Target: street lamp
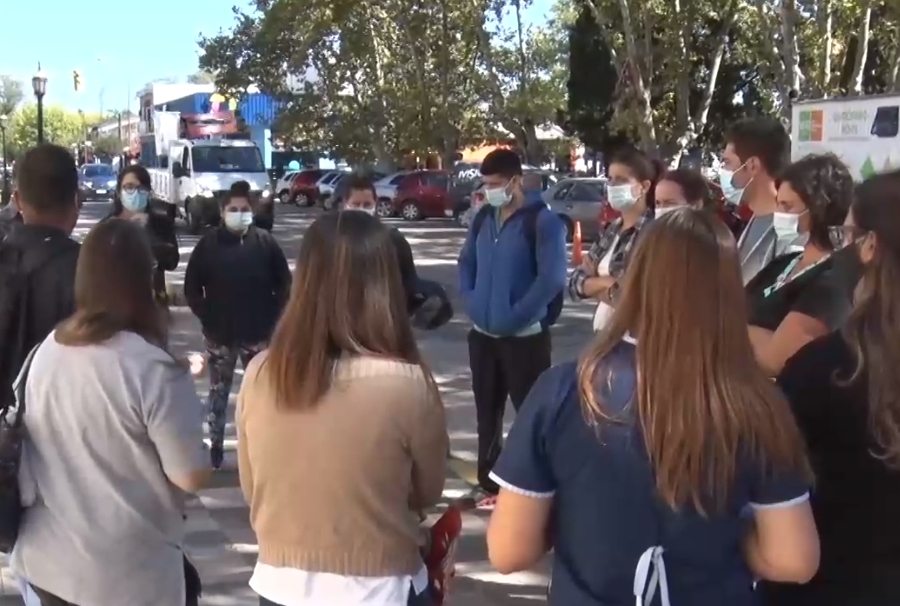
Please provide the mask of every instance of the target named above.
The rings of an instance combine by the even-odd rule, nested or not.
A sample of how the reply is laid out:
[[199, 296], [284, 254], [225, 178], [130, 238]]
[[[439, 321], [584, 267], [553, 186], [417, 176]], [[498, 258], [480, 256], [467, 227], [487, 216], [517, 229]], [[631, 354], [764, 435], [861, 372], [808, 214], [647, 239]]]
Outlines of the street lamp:
[[8, 116], [4, 114], [0, 116], [0, 145], [2, 145], [2, 163], [0, 167], [3, 171], [2, 197], [0, 197], [0, 202], [4, 205], [8, 204], [10, 198], [9, 193], [9, 182], [7, 149], [6, 134], [8, 122]]
[[32, 84], [33, 90], [37, 103], [37, 143], [41, 145], [44, 141], [43, 99], [46, 92], [47, 82], [47, 77], [38, 63], [38, 72], [32, 77]]

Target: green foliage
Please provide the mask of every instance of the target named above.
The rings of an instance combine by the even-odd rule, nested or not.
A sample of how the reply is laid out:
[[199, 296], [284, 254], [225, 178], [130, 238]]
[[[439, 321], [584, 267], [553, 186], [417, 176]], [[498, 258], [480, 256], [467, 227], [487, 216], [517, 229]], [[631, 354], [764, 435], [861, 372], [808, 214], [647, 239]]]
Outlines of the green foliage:
[[116, 156], [122, 153], [122, 150], [125, 144], [115, 135], [100, 135], [92, 138], [91, 143], [93, 148], [96, 153], [101, 155]]
[[[82, 140], [84, 135], [84, 127], [81, 116], [74, 112], [70, 112], [59, 106], [50, 105], [44, 107], [44, 137], [46, 142], [68, 147]], [[37, 143], [37, 108], [35, 104], [27, 104], [17, 110], [10, 121], [8, 133], [8, 142], [10, 147], [11, 155], [18, 155]]]
[[[201, 68], [217, 73], [217, 85], [233, 92], [255, 83], [262, 91], [279, 96], [286, 104], [278, 125], [279, 134], [300, 148], [326, 151], [351, 161], [372, 161], [388, 165], [406, 153], [440, 153], [448, 162], [459, 148], [503, 135], [501, 129], [526, 140], [528, 130], [551, 120], [564, 101], [564, 73], [560, 61], [566, 49], [551, 27], [498, 33], [485, 14], [499, 14], [505, 7], [489, 5], [488, 0], [449, 0], [379, 1], [276, 0], [257, 3], [259, 10], [249, 15], [236, 10], [233, 30], [201, 40]], [[526, 61], [522, 63], [519, 48], [526, 49]]]
[[20, 104], [24, 97], [24, 92], [22, 83], [9, 76], [2, 75], [0, 78], [0, 115], [12, 116], [16, 109]]

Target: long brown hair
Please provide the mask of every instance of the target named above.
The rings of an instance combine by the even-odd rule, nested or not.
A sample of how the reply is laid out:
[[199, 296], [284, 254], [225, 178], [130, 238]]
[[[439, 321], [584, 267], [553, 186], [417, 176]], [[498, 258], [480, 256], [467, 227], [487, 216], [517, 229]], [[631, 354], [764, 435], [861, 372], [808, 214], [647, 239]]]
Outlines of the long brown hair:
[[155, 263], [146, 231], [131, 221], [113, 218], [97, 224], [86, 237], [80, 250], [75, 279], [75, 314], [59, 326], [56, 333], [56, 342], [76, 346], [102, 343], [122, 331], [134, 332], [153, 344], [165, 348], [167, 339], [167, 327], [164, 317], [154, 299], [152, 284], [153, 270]]
[[324, 214], [312, 224], [304, 236], [296, 266], [289, 301], [275, 329], [265, 363], [265, 368], [279, 405], [299, 409], [314, 406], [330, 387], [335, 363], [342, 356], [373, 355], [423, 365], [409, 320], [396, 251], [388, 230], [379, 220], [360, 211]]
[[[849, 382], [864, 376], [868, 387], [868, 412], [871, 432], [878, 448], [875, 454], [894, 469], [900, 469], [900, 341], [900, 215], [897, 211], [900, 200], [900, 170], [875, 176], [858, 185], [850, 211], [860, 240], [868, 234], [874, 234], [875, 242], [873, 258], [866, 265], [856, 293], [856, 304], [841, 332], [852, 351], [855, 359], [855, 367]], [[858, 249], [854, 246], [836, 254], [858, 254]]]
[[606, 328], [599, 333], [579, 363], [579, 384], [583, 410], [588, 421], [597, 426], [602, 438], [602, 425], [624, 421], [606, 412], [597, 394], [597, 381], [611, 378], [603, 375], [603, 358], [628, 334], [636, 339], [637, 394], [633, 403], [660, 495], [670, 507], [677, 508], [690, 501], [699, 512], [725, 507], [735, 480], [738, 462], [748, 457], [764, 471], [794, 469], [811, 477], [801, 436], [784, 397], [756, 363], [747, 332], [747, 312], [735, 241], [723, 223], [706, 211], [684, 208], [670, 213], [653, 222], [641, 236], [631, 260], [618, 304]]

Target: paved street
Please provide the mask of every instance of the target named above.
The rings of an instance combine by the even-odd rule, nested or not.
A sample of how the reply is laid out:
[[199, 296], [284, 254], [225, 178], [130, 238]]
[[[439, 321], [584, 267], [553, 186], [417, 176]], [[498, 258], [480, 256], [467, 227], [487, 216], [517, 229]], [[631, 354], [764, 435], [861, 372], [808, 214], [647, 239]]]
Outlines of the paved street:
[[[188, 517], [187, 551], [199, 569], [204, 585], [203, 605], [254, 606], [258, 599], [246, 585], [256, 558], [256, 545], [237, 481], [232, 403], [229, 413], [225, 467], [214, 478], [213, 487], [203, 491], [191, 505]], [[454, 458], [453, 475], [447, 482], [444, 498], [452, 499], [465, 493], [474, 474], [475, 438], [475, 417], [469, 377], [466, 338], [467, 320], [459, 314], [450, 324], [437, 331], [419, 334], [419, 342], [443, 392]], [[493, 572], [487, 560], [484, 541], [487, 519], [486, 512], [466, 513], [463, 537], [458, 554], [458, 580], [452, 589], [450, 603], [454, 606], [506, 606], [542, 603], [547, 582], [546, 565], [532, 572], [503, 576]], [[419, 272], [425, 277], [440, 281], [454, 294], [456, 289], [455, 261], [465, 232], [447, 221], [434, 220], [418, 223], [398, 223], [412, 246]], [[554, 359], [561, 360], [574, 357], [591, 333], [591, 306], [567, 303], [564, 313], [553, 332]], [[280, 206], [274, 232], [293, 266], [304, 230], [320, 211]], [[173, 315], [172, 346], [176, 354], [202, 350], [199, 324], [186, 307], [175, 307]], [[186, 234], [180, 229], [181, 264], [169, 279], [176, 291], [180, 292], [184, 269], [198, 238]], [[104, 215], [106, 204], [86, 203], [76, 235], [82, 236]], [[10, 594], [18, 594], [7, 567], [0, 576], [1, 606], [22, 603]], [[204, 400], [208, 386], [205, 380], [198, 380], [197, 388]], [[507, 419], [512, 420], [512, 411], [509, 407]]]

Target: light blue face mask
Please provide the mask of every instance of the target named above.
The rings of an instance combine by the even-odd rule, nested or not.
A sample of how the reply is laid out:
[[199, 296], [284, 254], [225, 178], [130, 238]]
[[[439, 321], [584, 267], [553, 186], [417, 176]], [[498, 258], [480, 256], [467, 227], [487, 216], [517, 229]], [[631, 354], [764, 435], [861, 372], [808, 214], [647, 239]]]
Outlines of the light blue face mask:
[[719, 183], [726, 201], [734, 205], [740, 205], [744, 194], [752, 179], [743, 187], [734, 187], [733, 182], [735, 174], [745, 166], [746, 163], [735, 171], [731, 171], [723, 168], [719, 170]]
[[149, 199], [149, 192], [140, 189], [128, 190], [123, 189], [120, 193], [120, 198], [123, 208], [132, 212], [144, 212], [147, 207]]

